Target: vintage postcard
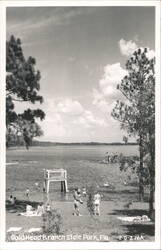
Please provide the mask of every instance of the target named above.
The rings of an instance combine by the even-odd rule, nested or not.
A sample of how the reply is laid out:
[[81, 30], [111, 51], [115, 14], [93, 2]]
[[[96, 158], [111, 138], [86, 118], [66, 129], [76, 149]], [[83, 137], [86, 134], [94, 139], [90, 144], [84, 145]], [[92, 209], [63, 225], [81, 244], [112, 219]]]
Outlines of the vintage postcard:
[[100, 0], [18, 1], [2, 1], [0, 3], [1, 21], [0, 50], [0, 62], [1, 90], [0, 103], [1, 127], [0, 136], [1, 194], [0, 249], [6, 250], [11, 249], [38, 249], [160, 249], [160, 202], [161, 198], [160, 189], [161, 174], [160, 169], [160, 94], [160, 1], [116, 1]]

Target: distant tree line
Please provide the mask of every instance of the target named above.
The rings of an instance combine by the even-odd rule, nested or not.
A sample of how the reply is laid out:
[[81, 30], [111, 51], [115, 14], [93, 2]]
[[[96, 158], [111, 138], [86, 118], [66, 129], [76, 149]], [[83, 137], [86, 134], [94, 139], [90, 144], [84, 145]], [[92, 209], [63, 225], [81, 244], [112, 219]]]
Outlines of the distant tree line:
[[[85, 142], [79, 143], [74, 142], [74, 143], [57, 142], [43, 141], [33, 139], [32, 142], [32, 146], [43, 146], [41, 147], [50, 146], [123, 146], [125, 145], [130, 146], [138, 145], [138, 143], [133, 142], [129, 142], [125, 144], [125, 143], [118, 142], [108, 143], [90, 142]], [[13, 135], [10, 142], [10, 143], [13, 146], [24, 146], [24, 140], [22, 136], [17, 136], [17, 134], [15, 139]]]

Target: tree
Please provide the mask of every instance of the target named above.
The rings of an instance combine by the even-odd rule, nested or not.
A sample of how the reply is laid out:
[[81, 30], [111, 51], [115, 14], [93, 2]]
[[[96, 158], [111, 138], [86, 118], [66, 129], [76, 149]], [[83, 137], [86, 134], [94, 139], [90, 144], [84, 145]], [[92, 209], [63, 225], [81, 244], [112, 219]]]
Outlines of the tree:
[[128, 141], [128, 137], [124, 136], [123, 135], [123, 140], [126, 145]]
[[7, 141], [10, 145], [21, 146], [25, 143], [26, 149], [29, 149], [29, 147], [32, 143], [32, 139], [35, 137], [39, 137], [39, 136], [43, 135], [43, 132], [38, 124], [35, 122], [28, 121], [24, 119], [19, 115], [17, 120], [11, 125], [13, 126], [9, 126], [9, 129], [7, 135]]
[[[25, 59], [22, 48], [21, 44], [21, 40], [19, 38], [17, 39], [12, 35], [9, 40], [6, 44], [6, 69], [7, 73], [6, 78], [6, 116], [7, 138], [7, 145], [8, 143], [9, 134], [13, 134], [10, 131], [16, 129], [16, 131], [23, 130], [30, 130], [32, 131], [30, 127], [34, 124], [37, 126], [36, 119], [38, 118], [42, 121], [45, 117], [45, 113], [40, 109], [33, 110], [29, 109], [25, 110], [22, 114], [17, 114], [14, 103], [16, 102], [26, 102], [34, 104], [37, 102], [40, 102], [40, 105], [43, 101], [43, 97], [37, 93], [40, 91], [40, 82], [41, 76], [39, 71], [35, 69], [36, 62], [35, 58], [31, 57], [31, 56], [27, 59]], [[30, 134], [30, 139], [31, 139], [38, 134]], [[22, 120], [25, 122], [22, 124]]]
[[117, 101], [112, 113], [113, 118], [121, 122], [121, 129], [125, 129], [130, 136], [136, 136], [139, 144], [139, 159], [140, 163], [139, 170], [139, 196], [140, 200], [143, 199], [144, 191], [143, 184], [144, 162], [144, 156], [148, 154], [150, 156], [149, 159], [148, 165], [150, 184], [150, 190], [149, 205], [151, 212], [153, 208], [154, 191], [155, 185], [154, 179], [155, 173], [155, 119], [155, 69], [154, 71], [155, 63], [155, 58], [149, 58], [149, 51], [146, 47], [145, 49], [139, 49], [133, 53], [132, 57], [127, 61], [126, 65], [126, 69], [128, 73], [117, 87], [121, 91], [126, 101]]

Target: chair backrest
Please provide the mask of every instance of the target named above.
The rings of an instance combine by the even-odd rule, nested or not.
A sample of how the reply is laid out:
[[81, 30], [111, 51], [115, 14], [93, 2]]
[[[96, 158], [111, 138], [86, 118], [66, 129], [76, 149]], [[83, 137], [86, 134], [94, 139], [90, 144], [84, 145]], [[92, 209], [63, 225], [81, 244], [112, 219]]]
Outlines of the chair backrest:
[[63, 179], [61, 178], [66, 179], [67, 175], [67, 171], [63, 169], [44, 169], [44, 178], [51, 179], [60, 179], [58, 178]]

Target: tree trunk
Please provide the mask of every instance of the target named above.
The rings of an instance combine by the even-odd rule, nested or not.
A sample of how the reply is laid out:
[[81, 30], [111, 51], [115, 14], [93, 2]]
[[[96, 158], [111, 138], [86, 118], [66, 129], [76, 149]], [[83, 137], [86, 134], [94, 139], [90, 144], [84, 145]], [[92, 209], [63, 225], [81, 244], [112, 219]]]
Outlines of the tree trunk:
[[144, 190], [143, 175], [143, 157], [144, 153], [143, 142], [143, 138], [141, 134], [140, 135], [139, 150], [140, 155], [140, 159], [139, 174], [139, 201], [143, 201], [144, 197]]
[[149, 200], [149, 215], [152, 220], [156, 220], [155, 219], [154, 213], [155, 215], [154, 209], [153, 202], [154, 204], [154, 199], [155, 185], [155, 181], [154, 172], [152, 168], [149, 172], [150, 172], [150, 185]]
[[153, 181], [151, 176], [150, 179], [150, 186], [149, 201], [149, 209], [150, 215], [154, 209], [153, 205], [154, 199], [154, 186]]
[[149, 165], [149, 174], [150, 180], [149, 182], [150, 186], [149, 201], [149, 213], [151, 218], [154, 219], [154, 209], [153, 205], [154, 201], [155, 183], [155, 145], [153, 142], [151, 146], [150, 144], [150, 153], [151, 161]]

